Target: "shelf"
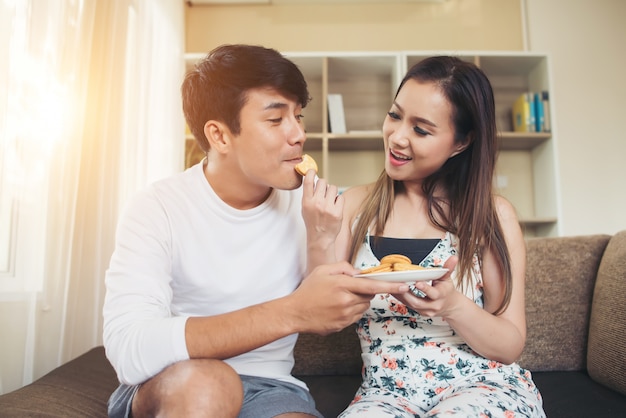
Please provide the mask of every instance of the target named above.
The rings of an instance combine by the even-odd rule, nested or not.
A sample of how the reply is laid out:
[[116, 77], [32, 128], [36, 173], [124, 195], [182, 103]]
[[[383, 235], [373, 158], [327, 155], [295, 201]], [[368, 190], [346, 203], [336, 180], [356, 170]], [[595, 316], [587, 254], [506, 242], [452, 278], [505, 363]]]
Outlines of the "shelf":
[[520, 219], [519, 223], [523, 231], [525, 238], [541, 237], [554, 235], [557, 233], [558, 219], [554, 217], [550, 218], [542, 218]]
[[306, 134], [307, 140], [314, 139], [322, 139], [324, 136], [324, 134], [320, 133], [315, 133], [317, 132], [312, 133], [308, 133], [308, 131]]
[[327, 136], [331, 139], [335, 138], [336, 139], [382, 139], [382, 131], [378, 131], [374, 130], [375, 131], [351, 131], [347, 133], [343, 134], [337, 134], [329, 133]]
[[519, 223], [524, 226], [529, 227], [533, 227], [549, 225], [554, 224], [558, 221], [556, 217], [548, 217], [544, 218], [538, 217], [540, 218], [525, 218], [519, 220]]
[[380, 151], [384, 150], [382, 132], [375, 132], [346, 133], [348, 134], [328, 134], [329, 141], [328, 143], [329, 151], [363, 151], [367, 150], [374, 151]]
[[[370, 132], [356, 133], [339, 134], [307, 133], [307, 142], [317, 142], [314, 140], [321, 140], [327, 136], [329, 143], [329, 147], [338, 150], [379, 150], [383, 149], [383, 141], [382, 132]], [[499, 134], [501, 150], [531, 150], [543, 143], [551, 138], [551, 133], [547, 132], [543, 133], [502, 132]]]
[[368, 53], [337, 54], [329, 56], [327, 63], [328, 68], [327, 89], [327, 94], [341, 94], [345, 111], [345, 124], [348, 132], [357, 130], [362, 131], [380, 131], [385, 116], [392, 102], [398, 84], [401, 71], [401, 65], [398, 55], [393, 53], [372, 52]]
[[[527, 92], [551, 91], [548, 55], [515, 51], [373, 51], [334, 51], [330, 52], [284, 52], [300, 69], [305, 77], [312, 100], [303, 111], [303, 122], [307, 138], [303, 151], [311, 154], [318, 163], [320, 175], [339, 186], [348, 187], [375, 181], [384, 167], [384, 144], [381, 130], [383, 122], [401, 80], [411, 66], [428, 57], [438, 55], [451, 55], [479, 66], [488, 77], [493, 89], [499, 142], [499, 151], [494, 182], [498, 185], [498, 192], [510, 201], [516, 209], [526, 236], [545, 236], [558, 235], [559, 226], [555, 137], [555, 132], [513, 132], [512, 105], [520, 95]], [[329, 94], [342, 94], [347, 134], [336, 134], [329, 131], [327, 98]], [[193, 146], [191, 137], [187, 135], [188, 162], [203, 157]], [[206, 54], [185, 54], [188, 69]], [[552, 105], [548, 112], [554, 118]]]
[[500, 149], [505, 150], [531, 150], [551, 138], [551, 132], [545, 132], [537, 133], [529, 132], [500, 132], [499, 136], [500, 140]]

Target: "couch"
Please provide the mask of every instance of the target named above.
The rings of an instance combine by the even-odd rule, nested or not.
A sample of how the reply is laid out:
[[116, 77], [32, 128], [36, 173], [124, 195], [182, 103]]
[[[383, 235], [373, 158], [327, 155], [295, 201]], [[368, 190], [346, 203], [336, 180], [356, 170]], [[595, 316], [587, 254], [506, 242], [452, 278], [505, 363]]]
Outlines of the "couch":
[[[544, 399], [544, 407], [548, 417], [626, 417], [626, 231], [612, 235], [594, 235], [571, 237], [531, 238], [527, 240], [528, 258], [526, 300], [527, 312], [527, 342], [519, 363], [531, 371]], [[30, 384], [12, 392], [0, 396], [0, 417], [40, 416], [61, 417], [106, 417], [106, 401], [118, 383], [115, 374], [106, 358], [102, 347], [96, 347]], [[324, 337], [313, 335], [301, 335], [295, 349], [296, 366], [293, 372], [307, 383], [322, 413], [327, 417], [335, 417], [350, 401], [360, 382], [361, 365], [359, 344], [352, 326], [343, 331]]]

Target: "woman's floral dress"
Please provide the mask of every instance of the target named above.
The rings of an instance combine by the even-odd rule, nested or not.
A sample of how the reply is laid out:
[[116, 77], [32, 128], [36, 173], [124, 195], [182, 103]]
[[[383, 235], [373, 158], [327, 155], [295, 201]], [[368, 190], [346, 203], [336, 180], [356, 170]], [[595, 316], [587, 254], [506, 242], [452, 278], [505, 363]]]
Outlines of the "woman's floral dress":
[[[440, 417], [448, 416], [469, 417], [545, 417], [542, 407], [542, 399], [532, 380], [530, 372], [515, 364], [507, 365], [484, 358], [472, 351], [442, 318], [423, 317], [388, 294], [381, 294], [376, 296], [358, 324], [357, 332], [361, 342], [363, 365], [363, 382], [350, 406], [341, 414], [340, 418], [357, 417]], [[456, 253], [456, 240], [449, 232], [420, 264], [425, 267], [442, 267], [446, 259]], [[478, 305], [483, 306], [482, 279], [476, 258], [474, 265], [473, 287], [463, 292]], [[379, 264], [370, 247], [368, 235], [357, 257], [356, 268], [364, 268]]]

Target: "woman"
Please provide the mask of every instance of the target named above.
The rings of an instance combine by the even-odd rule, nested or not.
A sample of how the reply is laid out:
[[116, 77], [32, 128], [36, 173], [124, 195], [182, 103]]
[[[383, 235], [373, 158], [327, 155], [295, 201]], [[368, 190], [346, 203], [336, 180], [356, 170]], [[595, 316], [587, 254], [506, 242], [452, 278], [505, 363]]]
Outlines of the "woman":
[[364, 363], [362, 384], [353, 401], [340, 417], [423, 416], [521, 416], [544, 417], [541, 398], [528, 372], [514, 363], [522, 352], [526, 336], [524, 297], [525, 263], [525, 243], [514, 209], [505, 199], [494, 194], [492, 183], [498, 145], [496, 131], [493, 93], [487, 77], [477, 66], [453, 57], [431, 57], [420, 62], [410, 69], [401, 83], [383, 126], [385, 169], [375, 184], [354, 187], [345, 192], [342, 224], [336, 240], [334, 252], [339, 260], [349, 260], [359, 269], [376, 266], [384, 255], [401, 253], [423, 267], [448, 267], [452, 273], [431, 282], [415, 282], [412, 293], [376, 295], [358, 325]]

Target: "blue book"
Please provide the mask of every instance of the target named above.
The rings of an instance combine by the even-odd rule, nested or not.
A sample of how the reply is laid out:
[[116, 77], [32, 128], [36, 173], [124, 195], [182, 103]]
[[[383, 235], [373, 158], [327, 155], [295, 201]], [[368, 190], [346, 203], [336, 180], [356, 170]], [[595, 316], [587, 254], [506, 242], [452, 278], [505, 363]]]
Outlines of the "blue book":
[[543, 99], [541, 93], [534, 93], [535, 115], [535, 132], [545, 132], [545, 123]]
[[529, 127], [528, 132], [536, 132], [536, 105], [534, 100], [533, 93], [529, 92], [525, 94], [527, 95], [527, 100], [529, 104], [529, 115], [530, 113]]
[[551, 117], [550, 113], [549, 92], [547, 91], [542, 91], [541, 94], [543, 107], [544, 119], [544, 131], [547, 132], [551, 132]]

